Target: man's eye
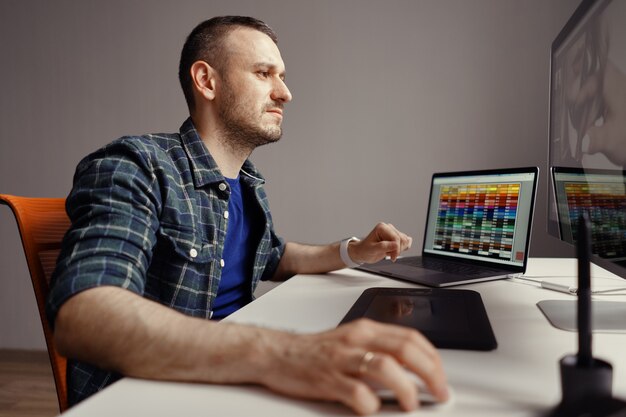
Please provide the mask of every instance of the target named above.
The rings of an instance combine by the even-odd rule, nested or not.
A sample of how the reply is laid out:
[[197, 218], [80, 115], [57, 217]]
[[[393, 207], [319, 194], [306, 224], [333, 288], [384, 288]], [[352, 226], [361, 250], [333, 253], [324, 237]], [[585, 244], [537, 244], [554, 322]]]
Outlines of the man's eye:
[[264, 78], [268, 78], [270, 75], [271, 74], [267, 71], [259, 71], [258, 73], [260, 77]]

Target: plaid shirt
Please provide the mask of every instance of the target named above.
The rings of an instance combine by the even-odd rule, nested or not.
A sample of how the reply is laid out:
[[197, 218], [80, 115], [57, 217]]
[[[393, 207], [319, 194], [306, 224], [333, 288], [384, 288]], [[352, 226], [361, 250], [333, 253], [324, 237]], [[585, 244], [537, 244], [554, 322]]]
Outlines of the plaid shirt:
[[[66, 207], [72, 225], [66, 236], [51, 283], [51, 289], [47, 305], [47, 314], [52, 324], [61, 305], [73, 295], [90, 288], [107, 285], [119, 286], [188, 315], [210, 319], [221, 276], [222, 266], [229, 259], [222, 259], [227, 225], [227, 211], [230, 188], [198, 134], [191, 120], [187, 119], [181, 127], [180, 134], [156, 134], [137, 137], [123, 137], [88, 156], [79, 163], [74, 178], [74, 186], [67, 200]], [[264, 180], [250, 161], [246, 161], [241, 169], [242, 191], [252, 194], [258, 205], [258, 214], [255, 219], [264, 219], [264, 225], [258, 225], [258, 242], [250, 283], [250, 299], [260, 279], [269, 279], [274, 274], [284, 249], [284, 243], [274, 232], [266, 194], [263, 188]], [[70, 361], [68, 365], [69, 402], [74, 404], [119, 379], [120, 375], [104, 371], [85, 363]]]

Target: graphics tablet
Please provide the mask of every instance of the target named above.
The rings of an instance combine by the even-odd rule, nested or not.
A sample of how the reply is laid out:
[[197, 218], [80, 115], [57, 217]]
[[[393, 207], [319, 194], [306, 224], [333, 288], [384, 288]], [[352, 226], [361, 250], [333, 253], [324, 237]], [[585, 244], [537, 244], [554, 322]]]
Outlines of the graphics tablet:
[[370, 288], [363, 292], [340, 323], [345, 323], [361, 318], [367, 318], [381, 322], [407, 326], [417, 329], [438, 348], [477, 350], [493, 350], [498, 346], [482, 301], [480, 294], [472, 290], [404, 288]]

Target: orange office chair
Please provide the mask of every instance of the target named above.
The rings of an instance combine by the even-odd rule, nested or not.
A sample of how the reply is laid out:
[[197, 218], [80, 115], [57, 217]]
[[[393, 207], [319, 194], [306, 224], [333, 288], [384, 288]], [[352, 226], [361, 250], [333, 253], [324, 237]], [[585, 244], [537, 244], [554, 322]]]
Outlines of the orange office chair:
[[16, 218], [40, 314], [56, 387], [60, 411], [65, 411], [68, 407], [66, 373], [67, 363], [66, 358], [59, 355], [54, 344], [53, 335], [45, 313], [46, 298], [49, 292], [49, 283], [51, 275], [55, 267], [64, 234], [68, 230], [70, 223], [65, 211], [65, 198], [31, 198], [0, 194], [0, 203], [8, 205], [11, 209]]

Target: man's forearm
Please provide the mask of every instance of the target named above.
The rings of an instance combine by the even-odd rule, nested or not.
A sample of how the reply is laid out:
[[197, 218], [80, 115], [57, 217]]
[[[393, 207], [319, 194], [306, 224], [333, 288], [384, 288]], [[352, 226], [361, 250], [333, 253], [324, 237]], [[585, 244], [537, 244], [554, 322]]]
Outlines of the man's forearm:
[[338, 242], [325, 245], [308, 245], [292, 242], [288, 242], [276, 272], [271, 280], [280, 281], [287, 279], [296, 274], [310, 274], [323, 273], [344, 268], [345, 266], [340, 257]]
[[[317, 246], [288, 242], [278, 267], [272, 279], [276, 281], [284, 280], [296, 274], [311, 274], [328, 272], [346, 267], [339, 253], [340, 242]], [[371, 263], [376, 262], [388, 256], [395, 261], [400, 253], [411, 247], [412, 238], [397, 230], [393, 225], [385, 223], [379, 223], [363, 240], [350, 242], [347, 248], [348, 255], [354, 262], [365, 263]]]
[[217, 323], [202, 319], [189, 317], [123, 289], [112, 287], [99, 287], [82, 292], [73, 297], [62, 306], [56, 319], [55, 340], [62, 355], [91, 363], [104, 369], [117, 371], [125, 375], [151, 379], [227, 383], [259, 382], [259, 373], [267, 365], [267, 349], [273, 349], [277, 340], [290, 335], [269, 330], [234, 324]]

